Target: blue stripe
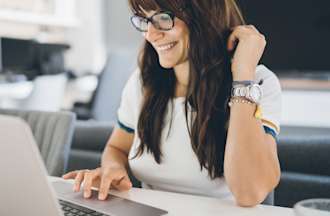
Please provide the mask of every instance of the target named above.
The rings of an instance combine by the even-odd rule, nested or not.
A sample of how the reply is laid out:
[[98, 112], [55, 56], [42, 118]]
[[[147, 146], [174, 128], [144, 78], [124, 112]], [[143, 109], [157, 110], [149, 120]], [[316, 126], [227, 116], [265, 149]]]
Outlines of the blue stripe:
[[118, 122], [119, 127], [129, 133], [134, 133], [134, 129], [131, 128], [125, 125], [118, 120], [117, 122]]
[[263, 126], [265, 131], [265, 133], [272, 135], [277, 142], [277, 136], [274, 130], [274, 129], [271, 128], [266, 126]]

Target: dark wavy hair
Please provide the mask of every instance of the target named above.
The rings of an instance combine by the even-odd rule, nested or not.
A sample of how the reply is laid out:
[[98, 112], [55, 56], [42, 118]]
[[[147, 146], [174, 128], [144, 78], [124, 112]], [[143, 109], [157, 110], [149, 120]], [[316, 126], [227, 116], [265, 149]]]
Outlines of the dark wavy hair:
[[[190, 136], [192, 148], [198, 158], [201, 168], [206, 168], [212, 179], [223, 176], [223, 168], [225, 148], [227, 136], [229, 116], [230, 111], [227, 104], [229, 99], [232, 86], [232, 78], [230, 56], [226, 48], [226, 44], [231, 28], [245, 23], [235, 0], [129, 0], [129, 5], [133, 13], [141, 16], [145, 16], [141, 8], [146, 11], [157, 10], [170, 11], [187, 25], [189, 33], [188, 58], [190, 67], [188, 88], [185, 103], [185, 110], [187, 126]], [[141, 75], [144, 97], [137, 128], [141, 144], [136, 156], [141, 155], [145, 149], [154, 156], [155, 161], [160, 165], [162, 154], [160, 143], [164, 125], [165, 117], [169, 111], [167, 106], [175, 96], [176, 78], [173, 68], [169, 69], [161, 67], [156, 51], [149, 42], [146, 40], [139, 56], [139, 67], [141, 71]]]

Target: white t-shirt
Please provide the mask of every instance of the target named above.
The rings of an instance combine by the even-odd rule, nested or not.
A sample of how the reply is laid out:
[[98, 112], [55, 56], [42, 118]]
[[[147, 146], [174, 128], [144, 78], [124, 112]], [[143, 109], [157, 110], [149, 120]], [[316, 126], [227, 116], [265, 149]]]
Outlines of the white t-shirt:
[[[140, 143], [137, 133], [137, 126], [139, 115], [143, 100], [142, 87], [139, 70], [136, 70], [131, 76], [126, 85], [123, 91], [120, 107], [118, 111], [118, 120], [119, 126], [129, 132], [134, 133], [134, 141], [131, 148], [129, 156], [129, 164], [134, 176], [142, 182], [142, 186], [145, 188], [207, 196], [223, 198], [230, 198], [232, 195], [223, 177], [211, 180], [206, 169], [200, 170], [200, 165], [197, 157], [192, 149], [189, 135], [187, 129], [184, 108], [184, 102], [185, 98], [181, 97], [173, 99], [173, 109], [171, 131], [167, 137], [171, 115], [170, 111], [165, 118], [163, 133], [167, 134], [161, 138], [161, 150], [163, 155], [161, 164], [157, 164], [152, 154], [144, 152], [141, 156], [136, 157], [132, 159], [138, 150]], [[256, 70], [256, 77], [255, 81], [263, 80], [261, 87], [263, 91], [263, 97], [260, 103], [262, 110], [262, 121], [266, 132], [271, 134], [276, 137], [279, 133], [280, 127], [281, 105], [281, 88], [278, 79], [275, 74], [268, 69], [264, 65], [259, 65]], [[171, 110], [171, 103], [167, 107]]]

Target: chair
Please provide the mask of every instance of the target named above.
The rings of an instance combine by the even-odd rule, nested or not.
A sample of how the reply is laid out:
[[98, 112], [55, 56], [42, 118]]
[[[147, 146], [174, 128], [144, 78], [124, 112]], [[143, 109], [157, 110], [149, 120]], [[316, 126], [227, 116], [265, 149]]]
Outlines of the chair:
[[270, 192], [266, 198], [262, 203], [262, 204], [267, 205], [274, 205], [274, 191]]
[[132, 50], [121, 50], [109, 54], [109, 56], [105, 66], [99, 78], [99, 83], [97, 88], [92, 97], [92, 99], [89, 104], [75, 103], [73, 111], [77, 113], [78, 119], [85, 120], [89, 119], [93, 119], [97, 121], [108, 121], [115, 122], [117, 118], [117, 110], [119, 106], [120, 102], [121, 96], [122, 91], [128, 79], [132, 73], [137, 67], [137, 56], [136, 51]]
[[280, 183], [275, 191], [275, 206], [292, 207], [299, 201], [312, 198], [330, 198], [330, 162], [329, 158], [330, 146], [330, 128], [324, 127], [288, 126], [282, 126], [278, 144], [278, 152], [281, 165], [282, 174]]
[[69, 153], [71, 147], [71, 143], [75, 120], [76, 118], [74, 114], [69, 112], [53, 112], [31, 111], [0, 109], [0, 114], [5, 115], [17, 116], [20, 117], [27, 122], [31, 129], [43, 159], [49, 175], [54, 176], [61, 176], [66, 169]]

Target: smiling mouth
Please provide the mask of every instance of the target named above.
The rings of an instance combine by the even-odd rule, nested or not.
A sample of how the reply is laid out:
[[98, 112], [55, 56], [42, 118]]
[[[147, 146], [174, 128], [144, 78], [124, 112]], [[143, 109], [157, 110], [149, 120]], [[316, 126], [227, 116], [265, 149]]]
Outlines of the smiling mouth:
[[174, 47], [178, 42], [171, 42], [173, 43], [164, 44], [166, 45], [157, 46], [157, 50], [161, 52], [168, 51]]

